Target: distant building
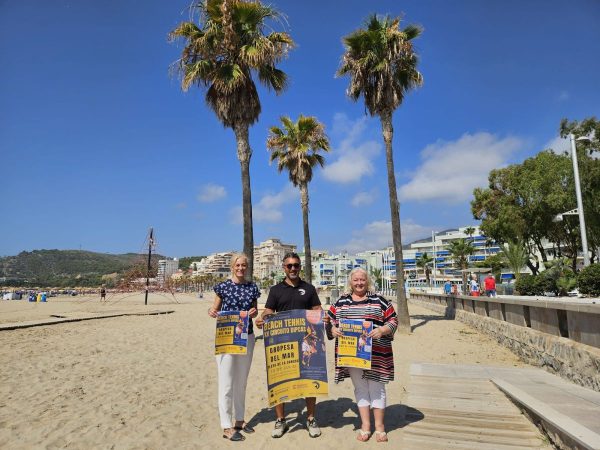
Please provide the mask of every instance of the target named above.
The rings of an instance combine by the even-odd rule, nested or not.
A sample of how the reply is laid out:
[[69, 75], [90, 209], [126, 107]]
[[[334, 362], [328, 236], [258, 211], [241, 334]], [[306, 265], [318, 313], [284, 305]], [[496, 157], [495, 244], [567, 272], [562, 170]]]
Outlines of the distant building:
[[335, 289], [344, 290], [347, 284], [348, 276], [351, 270], [355, 268], [360, 267], [368, 271], [368, 260], [360, 255], [350, 255], [346, 254], [328, 255], [324, 252], [320, 252], [312, 259], [312, 268], [313, 278], [312, 283], [316, 286], [322, 288], [328, 287]]
[[158, 263], [157, 281], [160, 286], [164, 285], [166, 280], [171, 278], [172, 275], [178, 271], [179, 261], [175, 258], [171, 260], [159, 260]]
[[275, 274], [275, 277], [284, 276], [282, 268], [282, 261], [285, 254], [291, 252], [296, 252], [296, 245], [282, 243], [280, 239], [274, 238], [270, 238], [254, 247], [254, 277], [255, 277], [261, 280], [271, 278], [272, 274]]
[[233, 256], [233, 252], [221, 252], [209, 255], [198, 262], [195, 262], [190, 265], [191, 269], [195, 268], [192, 273], [193, 276], [200, 275], [211, 275], [217, 278], [225, 278], [229, 276], [231, 272], [230, 266], [231, 262], [231, 257]]

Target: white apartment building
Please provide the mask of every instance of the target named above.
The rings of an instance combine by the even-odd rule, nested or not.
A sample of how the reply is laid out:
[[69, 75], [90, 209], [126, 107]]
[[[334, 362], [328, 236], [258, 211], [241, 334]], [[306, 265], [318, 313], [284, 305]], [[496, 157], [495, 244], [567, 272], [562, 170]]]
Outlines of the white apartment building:
[[[500, 247], [492, 240], [481, 234], [480, 230], [478, 226], [471, 227], [461, 227], [457, 229], [446, 230], [441, 232], [432, 232], [432, 237], [419, 240], [410, 244], [409, 248], [403, 249], [403, 264], [405, 273], [409, 280], [414, 279], [418, 279], [418, 274], [419, 270], [416, 264], [417, 259], [425, 253], [434, 258], [432, 276], [446, 277], [458, 275], [457, 268], [449, 250], [450, 243], [458, 239], [465, 239], [471, 242], [476, 250], [474, 254], [468, 257], [469, 263], [473, 263], [483, 261], [488, 257], [496, 254], [500, 251]], [[471, 232], [469, 235], [467, 231]]]
[[[489, 256], [496, 254], [500, 249], [498, 245], [481, 235], [479, 227], [461, 227], [436, 233], [432, 233], [432, 237], [416, 241], [403, 248], [403, 264], [404, 274], [409, 286], [422, 283], [422, 271], [416, 267], [416, 261], [425, 251], [431, 256], [435, 255], [435, 270], [431, 277], [440, 285], [446, 277], [461, 278], [448, 249], [450, 242], [461, 238], [470, 239], [477, 251], [469, 257], [469, 262], [483, 261]], [[342, 288], [346, 285], [348, 273], [355, 267], [363, 267], [370, 275], [373, 269], [381, 270], [383, 290], [388, 291], [395, 289], [396, 281], [396, 267], [393, 246], [382, 250], [369, 250], [353, 255], [341, 255], [327, 256], [313, 259], [313, 283], [317, 286], [328, 286]], [[470, 235], [466, 231], [473, 231]]]
[[192, 272], [192, 276], [201, 275], [212, 275], [217, 278], [225, 278], [229, 276], [231, 272], [230, 263], [231, 265], [231, 259], [234, 253], [232, 252], [222, 252], [220, 253], [216, 253], [209, 255], [198, 262], [194, 262], [189, 266], [196, 267], [196, 270]]
[[159, 260], [158, 262], [157, 281], [160, 286], [164, 285], [166, 280], [170, 278], [173, 274], [177, 272], [179, 263], [179, 261], [175, 258], [171, 260]]
[[296, 245], [282, 243], [280, 239], [270, 238], [254, 247], [254, 276], [260, 280], [270, 278], [273, 273], [277, 277], [283, 277], [282, 261], [285, 254], [291, 252], [296, 252]]
[[312, 284], [318, 287], [323, 288], [328, 287], [334, 289], [344, 290], [347, 284], [348, 276], [352, 268], [361, 267], [369, 272], [369, 265], [367, 259], [359, 255], [353, 255], [351, 256], [346, 254], [328, 255], [325, 253], [319, 253], [312, 259], [312, 269], [313, 277]]

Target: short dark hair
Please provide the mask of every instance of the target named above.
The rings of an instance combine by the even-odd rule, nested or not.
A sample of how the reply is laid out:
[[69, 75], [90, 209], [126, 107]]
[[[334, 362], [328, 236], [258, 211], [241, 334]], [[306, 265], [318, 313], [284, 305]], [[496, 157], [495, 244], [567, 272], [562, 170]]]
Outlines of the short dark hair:
[[284, 256], [282, 260], [282, 262], [285, 262], [288, 258], [292, 258], [297, 259], [301, 262], [300, 256], [297, 253], [293, 252], [287, 252]]

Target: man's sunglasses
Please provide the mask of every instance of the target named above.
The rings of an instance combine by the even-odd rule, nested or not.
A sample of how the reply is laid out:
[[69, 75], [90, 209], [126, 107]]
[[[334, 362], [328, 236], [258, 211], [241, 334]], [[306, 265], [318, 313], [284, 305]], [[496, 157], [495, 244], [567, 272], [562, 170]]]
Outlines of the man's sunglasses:
[[289, 270], [293, 269], [291, 268], [299, 269], [301, 265], [298, 263], [289, 263], [291, 264], [286, 264], [285, 267]]

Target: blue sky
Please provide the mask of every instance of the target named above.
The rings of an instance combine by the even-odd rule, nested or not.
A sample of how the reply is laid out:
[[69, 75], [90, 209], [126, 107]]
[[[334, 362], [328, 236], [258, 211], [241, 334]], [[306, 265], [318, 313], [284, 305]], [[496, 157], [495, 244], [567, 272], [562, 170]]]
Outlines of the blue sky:
[[[365, 116], [364, 104], [351, 102], [345, 94], [348, 79], [333, 77], [344, 49], [340, 38], [359, 27], [370, 13], [404, 15], [404, 23], [420, 23], [426, 30], [416, 42], [425, 86], [409, 94], [394, 116], [394, 150], [405, 243], [446, 228], [475, 224], [469, 208], [473, 187], [485, 185], [489, 170], [525, 159], [550, 146], [559, 151], [569, 148], [556, 137], [561, 117], [578, 120], [600, 113], [600, 2], [594, 0], [470, 1], [277, 1], [271, 4], [287, 16], [286, 28], [298, 45], [280, 67], [290, 75], [290, 88], [280, 96], [261, 90], [262, 114], [249, 133], [253, 152], [251, 167], [255, 244], [272, 236], [302, 246], [302, 224], [298, 193], [269, 163], [265, 144], [268, 127], [279, 124], [279, 116], [315, 115], [325, 125], [332, 147], [326, 170], [318, 170], [309, 188], [312, 248], [352, 252], [391, 244], [384, 149], [378, 119]], [[204, 103], [204, 93], [197, 88], [183, 94], [177, 79], [169, 76], [168, 66], [177, 59], [182, 46], [167, 42], [167, 33], [187, 18], [189, 1], [36, 1], [0, 0], [0, 142], [2, 218], [0, 222], [0, 256], [36, 249], [84, 249], [110, 253], [141, 252], [147, 228], [154, 226], [160, 254], [176, 257], [242, 249], [240, 172], [232, 130], [223, 128]]]

